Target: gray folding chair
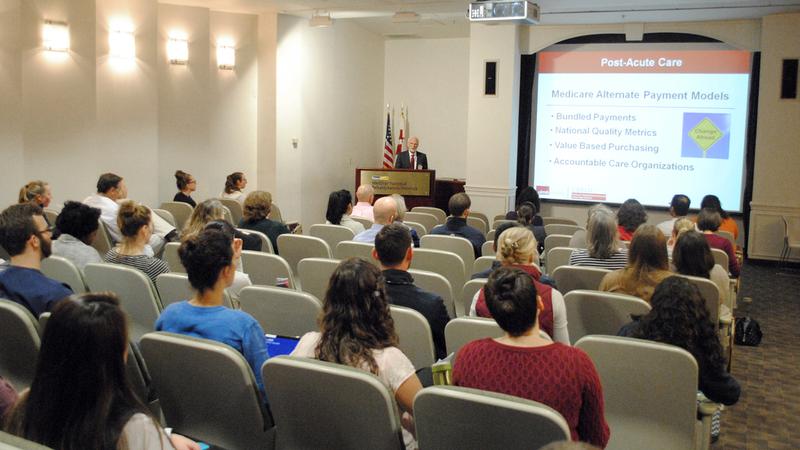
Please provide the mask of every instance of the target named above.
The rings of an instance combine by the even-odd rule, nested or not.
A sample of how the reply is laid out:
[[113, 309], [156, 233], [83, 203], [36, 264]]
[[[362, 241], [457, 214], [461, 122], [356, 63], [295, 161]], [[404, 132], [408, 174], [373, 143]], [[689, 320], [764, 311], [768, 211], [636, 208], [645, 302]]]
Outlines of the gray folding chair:
[[160, 209], [168, 211], [171, 213], [175, 221], [175, 225], [178, 230], [182, 230], [189, 219], [193, 211], [193, 207], [187, 203], [179, 202], [164, 202], [160, 205]]
[[442, 298], [445, 306], [450, 317], [455, 317], [455, 292], [447, 279], [440, 274], [434, 272], [414, 269], [408, 269], [414, 280], [414, 284], [420, 288], [438, 295]]
[[437, 235], [425, 235], [420, 240], [420, 246], [424, 249], [432, 249], [446, 251], [454, 253], [460, 257], [466, 267], [472, 267], [475, 260], [475, 253], [471, 242], [465, 238], [457, 236]]
[[[229, 346], [215, 341], [168, 333], [147, 333], [141, 340], [141, 349], [154, 386], [158, 393], [160, 404], [167, 424], [178, 432], [224, 448], [237, 449], [274, 449], [274, 430], [271, 418], [263, 405], [253, 373], [243, 355]], [[191, 379], [187, 380], [188, 373]]]
[[176, 220], [173, 215], [169, 211], [162, 209], [152, 209], [151, 211], [163, 219], [172, 226], [177, 228], [177, 224]]
[[409, 221], [422, 224], [429, 234], [432, 230], [432, 229], [440, 223], [436, 216], [428, 213], [412, 212], [407, 212], [404, 217], [404, 219]]
[[291, 234], [284, 234], [279, 236], [277, 241], [280, 254], [287, 262], [292, 269], [293, 273], [297, 274], [297, 265], [301, 259], [308, 258], [326, 258], [330, 259], [333, 257], [330, 246], [323, 240], [317, 237]]
[[714, 325], [716, 330], [719, 331], [719, 311], [720, 299], [719, 289], [715, 283], [708, 279], [693, 276], [677, 275], [686, 278], [691, 283], [695, 285], [699, 290], [709, 314], [709, 318]]
[[411, 269], [423, 270], [438, 273], [443, 276], [449, 281], [454, 292], [459, 292], [462, 288], [466, 280], [466, 275], [465, 266], [461, 257], [454, 253], [446, 251], [431, 249], [420, 248], [414, 250], [414, 255], [411, 264]]
[[447, 218], [447, 214], [444, 210], [434, 207], [430, 207], [419, 206], [411, 208], [411, 212], [416, 213], [425, 213], [430, 214], [436, 217], [438, 224], [444, 224]]
[[467, 225], [477, 229], [484, 235], [489, 231], [488, 225], [482, 218], [474, 217], [471, 213], [467, 218]]
[[322, 302], [312, 295], [307, 293], [284, 288], [260, 286], [251, 286], [241, 289], [239, 296], [241, 310], [250, 314], [260, 323], [265, 332], [272, 334], [290, 336], [301, 336], [307, 332], [318, 330], [317, 320], [322, 310]]
[[39, 444], [5, 432], [0, 431], [0, 450], [51, 450], [51, 447], [47, 447]]
[[546, 258], [550, 249], [557, 247], [568, 247], [571, 239], [571, 235], [549, 234], [545, 237], [544, 246], [544, 254]]
[[495, 255], [494, 242], [493, 240], [487, 240], [489, 241], [485, 241], [481, 248], [481, 255], [484, 256], [490, 256], [494, 257]]
[[34, 378], [39, 351], [41, 345], [38, 322], [28, 309], [12, 301], [0, 299], [0, 344], [0, 374], [12, 383], [17, 391], [21, 392], [30, 386]]
[[544, 226], [552, 224], [562, 224], [573, 225], [577, 226], [579, 224], [575, 220], [559, 217], [542, 217]]
[[469, 316], [472, 301], [476, 293], [486, 284], [487, 280], [486, 278], [478, 278], [467, 281], [464, 286], [459, 301], [456, 305], [456, 317], [464, 317]]
[[711, 252], [715, 263], [719, 265], [728, 273], [729, 263], [729, 259], [728, 254], [724, 251], [720, 249], [715, 248], [711, 248]]
[[303, 258], [298, 264], [298, 275], [302, 281], [302, 290], [313, 295], [319, 299], [324, 299], [331, 276], [340, 263], [339, 259], [315, 258]]
[[56, 223], [57, 217], [59, 213], [59, 212], [53, 209], [49, 208], [44, 208], [43, 211], [45, 217], [48, 223], [53, 227]]
[[492, 224], [490, 230], [495, 230], [501, 225], [505, 223], [517, 223], [516, 221], [512, 220], [500, 219], [496, 219]]
[[265, 234], [255, 230], [239, 228], [237, 230], [244, 234], [257, 236], [261, 242], [261, 251], [265, 253], [275, 254], [275, 251], [269, 238]]
[[470, 210], [470, 212], [469, 216], [472, 217], [481, 219], [484, 223], [487, 228], [484, 232], [484, 234], [489, 230], [488, 226], [494, 221], [490, 221], [487, 215], [483, 213], [475, 211]]
[[714, 233], [725, 238], [730, 242], [734, 249], [736, 249], [736, 244], [737, 246], [736, 240], [734, 237], [733, 233], [723, 230], [718, 230], [718, 231]]
[[97, 250], [101, 257], [102, 257], [113, 247], [113, 243], [110, 236], [107, 225], [101, 220], [99, 220], [99, 225], [96, 236], [92, 244], [93, 247]]
[[571, 343], [575, 343], [584, 336], [591, 335], [616, 335], [622, 326], [632, 321], [632, 315], [642, 316], [648, 313], [651, 309], [648, 303], [641, 299], [630, 295], [606, 292], [586, 290], [573, 290], [564, 296], [567, 315], [567, 326]]
[[561, 266], [554, 270], [551, 275], [556, 282], [559, 292], [565, 295], [571, 291], [579, 289], [588, 290], [598, 290], [600, 283], [605, 275], [612, 271], [600, 268], [577, 266]]
[[372, 220], [363, 217], [357, 216], [350, 216], [351, 219], [361, 224], [366, 229], [367, 229], [371, 228], [374, 223]]
[[344, 226], [339, 225], [315, 224], [309, 228], [309, 235], [323, 240], [328, 244], [331, 249], [335, 249], [339, 242], [352, 240], [355, 234], [351, 229]]
[[402, 223], [407, 226], [411, 229], [415, 230], [420, 238], [428, 233], [428, 230], [421, 224], [415, 222], [409, 221], [404, 220]]
[[560, 413], [541, 403], [526, 399], [498, 393], [454, 386], [434, 386], [421, 390], [414, 400], [414, 415], [419, 449], [461, 449], [504, 450], [523, 447], [535, 449], [556, 441], [567, 441], [571, 438], [569, 426]]
[[546, 235], [556, 234], [560, 234], [572, 236], [577, 230], [586, 230], [581, 227], [576, 225], [566, 224], [549, 224], [544, 227]]
[[495, 256], [491, 255], [492, 256], [483, 256], [475, 260], [472, 271], [472, 274], [474, 274], [490, 269], [497, 260]]
[[492, 228], [486, 234], [486, 241], [494, 241], [495, 239], [496, 233], [496, 229]]
[[457, 353], [460, 348], [472, 341], [488, 337], [493, 338], [503, 337], [504, 332], [499, 326], [494, 319], [478, 317], [457, 317], [448, 322], [445, 328], [445, 339], [448, 353]]
[[56, 280], [67, 285], [77, 294], [81, 294], [88, 291], [84, 279], [83, 275], [79, 269], [68, 259], [56, 255], [52, 255], [42, 260], [41, 269], [42, 273], [48, 277]]
[[[354, 257], [359, 257], [368, 261], [376, 265], [376, 266], [380, 264], [372, 257], [373, 244], [350, 241], [342, 241], [336, 246], [335, 257], [336, 259], [343, 260]], [[417, 249], [414, 250], [416, 253]]]
[[250, 251], [244, 250], [241, 257], [243, 271], [248, 274], [251, 280], [254, 285], [271, 286], [284, 286], [294, 289], [301, 289], [295, 278], [293, 272], [286, 260], [281, 256], [269, 253]]
[[235, 227], [238, 226], [243, 217], [243, 211], [242, 204], [237, 201], [232, 199], [228, 199], [220, 198], [219, 200], [223, 206], [227, 207], [231, 214], [231, 219], [232, 223]]
[[268, 217], [271, 221], [272, 220], [280, 222], [283, 222], [282, 214], [280, 209], [278, 205], [277, 204], [273, 202], [270, 207], [270, 212]]
[[492, 222], [494, 222], [500, 220], [505, 220], [506, 215], [505, 213], [503, 214], [498, 214], [493, 217]]
[[183, 265], [180, 259], [178, 251], [180, 244], [179, 242], [169, 242], [165, 244], [161, 258], [161, 259], [165, 261], [169, 267], [171, 272], [186, 273], [186, 270]]
[[393, 305], [390, 308], [395, 327], [399, 340], [397, 347], [407, 356], [415, 368], [430, 367], [435, 361], [435, 353], [431, 330], [428, 322], [422, 314], [415, 310], [410, 308]]
[[[188, 279], [188, 275], [184, 273], [166, 273], [158, 276], [156, 280], [156, 287], [164, 309], [171, 304], [192, 299], [194, 294]], [[229, 308], [233, 308], [229, 295], [224, 295], [223, 300], [223, 305]]]
[[552, 275], [557, 268], [563, 266], [568, 266], [571, 255], [575, 249], [570, 247], [554, 247], [549, 250], [546, 255], [546, 274]]

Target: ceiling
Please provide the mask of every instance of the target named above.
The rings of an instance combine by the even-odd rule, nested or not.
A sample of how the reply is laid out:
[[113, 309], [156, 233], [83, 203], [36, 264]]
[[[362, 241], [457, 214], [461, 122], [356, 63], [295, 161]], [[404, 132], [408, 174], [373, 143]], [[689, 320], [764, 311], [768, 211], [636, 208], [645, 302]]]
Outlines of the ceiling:
[[[309, 17], [316, 12], [324, 14], [330, 13], [334, 20], [352, 20], [376, 33], [392, 38], [412, 38], [465, 37], [469, 35], [469, 23], [466, 19], [468, 1], [460, 0], [159, 0], [165, 3], [207, 7], [213, 10], [250, 13], [275, 12], [305, 17]], [[670, 1], [656, 0], [537, 0], [541, 10], [541, 25], [614, 23], [627, 22], [661, 22], [748, 19], [786, 12], [800, 12], [800, 0], [674, 0]], [[394, 23], [391, 16], [397, 11], [413, 11], [420, 15], [420, 21], [413, 23]]]

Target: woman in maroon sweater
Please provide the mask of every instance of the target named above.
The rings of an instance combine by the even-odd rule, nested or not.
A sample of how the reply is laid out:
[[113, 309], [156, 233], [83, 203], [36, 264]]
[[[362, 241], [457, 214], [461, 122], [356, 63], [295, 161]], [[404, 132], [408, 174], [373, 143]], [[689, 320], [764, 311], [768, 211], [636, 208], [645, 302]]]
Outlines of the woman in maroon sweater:
[[593, 363], [582, 350], [540, 338], [537, 316], [543, 308], [541, 301], [537, 301], [536, 285], [528, 274], [517, 268], [502, 267], [492, 272], [485, 288], [487, 305], [496, 321], [505, 332], [503, 337], [495, 339], [487, 338], [471, 342], [458, 351], [453, 372], [453, 383], [457, 385], [512, 395], [540, 402], [558, 411], [569, 425], [572, 438], [603, 447], [608, 443], [610, 432], [604, 417], [604, 402], [601, 384]]
[[740, 268], [733, 246], [729, 240], [721, 236], [714, 234], [719, 228], [722, 221], [722, 217], [717, 211], [710, 208], [703, 208], [698, 215], [697, 222], [697, 227], [704, 235], [710, 247], [722, 250], [726, 252], [728, 256], [728, 270], [733, 278], [738, 278], [740, 273]]

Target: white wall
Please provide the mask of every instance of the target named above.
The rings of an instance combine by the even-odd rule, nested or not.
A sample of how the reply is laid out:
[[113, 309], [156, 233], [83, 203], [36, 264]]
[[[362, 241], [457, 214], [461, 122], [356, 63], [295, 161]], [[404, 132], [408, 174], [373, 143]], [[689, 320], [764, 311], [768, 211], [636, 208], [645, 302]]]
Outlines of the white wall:
[[21, 114], [22, 104], [21, 93], [22, 79], [20, 43], [21, 37], [20, 29], [21, 13], [19, 0], [0, 0], [0, 155], [2, 155], [3, 166], [7, 168], [0, 177], [0, 205], [5, 205], [16, 201], [16, 194], [24, 182], [22, 170], [24, 159], [22, 140], [22, 119]]
[[417, 135], [420, 140], [420, 150], [427, 154], [429, 167], [436, 170], [437, 177], [464, 178], [466, 174], [466, 161], [464, 154], [467, 143], [467, 111], [469, 56], [469, 38], [452, 38], [448, 39], [402, 39], [386, 40], [385, 47], [384, 104], [391, 104], [395, 110], [395, 134], [397, 138], [401, 126], [400, 107], [403, 102], [407, 106], [409, 114], [409, 127], [406, 136]]

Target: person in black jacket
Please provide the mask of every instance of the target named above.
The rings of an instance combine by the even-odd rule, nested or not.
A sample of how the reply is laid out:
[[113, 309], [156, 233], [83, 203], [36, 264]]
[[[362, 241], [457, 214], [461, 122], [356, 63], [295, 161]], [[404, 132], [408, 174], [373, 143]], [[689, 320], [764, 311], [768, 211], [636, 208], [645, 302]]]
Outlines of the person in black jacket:
[[432, 334], [436, 356], [439, 360], [447, 355], [444, 334], [445, 327], [450, 319], [442, 298], [434, 293], [428, 292], [414, 285], [414, 278], [407, 272], [413, 256], [411, 235], [406, 227], [396, 222], [383, 227], [377, 234], [373, 251], [373, 258], [379, 261], [385, 280], [387, 295], [391, 304], [411, 308], [421, 313], [428, 321]]

